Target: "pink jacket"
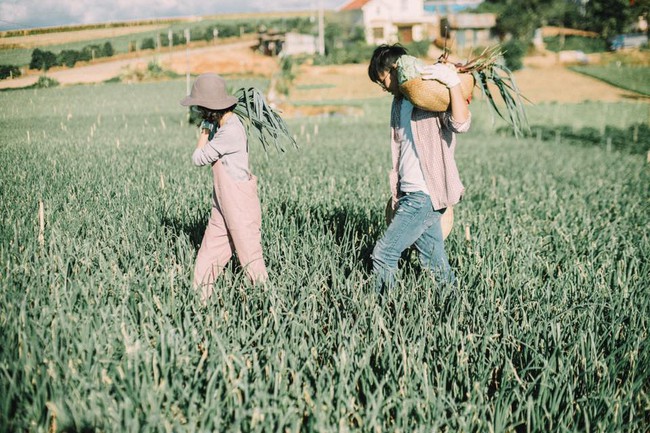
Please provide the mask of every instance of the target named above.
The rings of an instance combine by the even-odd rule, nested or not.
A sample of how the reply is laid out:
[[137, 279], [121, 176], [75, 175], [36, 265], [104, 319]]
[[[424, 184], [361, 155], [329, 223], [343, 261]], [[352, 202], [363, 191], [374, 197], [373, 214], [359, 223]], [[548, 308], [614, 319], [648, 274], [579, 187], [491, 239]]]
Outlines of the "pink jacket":
[[[411, 124], [415, 145], [426, 184], [429, 191], [434, 209], [439, 210], [455, 204], [459, 202], [464, 192], [464, 187], [461, 181], [454, 157], [456, 142], [456, 133], [462, 133], [468, 131], [471, 123], [471, 117], [466, 121], [461, 123], [453, 120], [450, 111], [444, 112], [431, 112], [414, 107], [411, 118]], [[398, 168], [399, 164], [400, 145], [396, 138], [396, 130], [399, 124], [399, 116], [402, 98], [395, 98], [392, 105], [391, 116], [391, 131], [392, 169], [390, 175], [390, 182], [394, 208], [396, 207], [399, 188]]]

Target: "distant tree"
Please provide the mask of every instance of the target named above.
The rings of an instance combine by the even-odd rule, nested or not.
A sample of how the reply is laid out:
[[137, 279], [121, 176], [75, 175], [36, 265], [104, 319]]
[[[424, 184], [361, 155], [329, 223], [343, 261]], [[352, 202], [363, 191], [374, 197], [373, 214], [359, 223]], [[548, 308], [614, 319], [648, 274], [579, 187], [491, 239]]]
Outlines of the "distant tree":
[[32, 57], [29, 66], [30, 69], [34, 69], [46, 71], [57, 64], [57, 59], [55, 54], [49, 51], [40, 50], [38, 48], [32, 51]]
[[98, 51], [97, 46], [93, 46], [89, 45], [88, 46], [84, 46], [80, 52], [79, 51], [78, 61], [89, 61], [96, 57], [97, 51]]
[[149, 37], [150, 38], [146, 38], [141, 41], [140, 47], [142, 50], [149, 49], [155, 49], [155, 42], [153, 38]]
[[479, 12], [491, 12], [497, 14], [497, 22], [496, 31], [503, 37], [508, 35], [523, 41], [530, 41], [536, 29], [544, 25], [564, 26], [564, 27], [573, 25], [577, 22], [579, 15], [579, 4], [570, 0], [486, 0], [479, 8]]
[[605, 38], [609, 38], [617, 34], [629, 32], [633, 28], [637, 21], [639, 16], [645, 16], [647, 20], [650, 10], [650, 0], [591, 0], [586, 4], [585, 11], [587, 20], [592, 30], [598, 32]]
[[212, 39], [212, 35], [207, 34], [205, 30], [206, 29], [198, 28], [194, 28], [190, 29], [190, 40], [193, 41], [206, 40], [210, 40]]
[[13, 78], [17, 77], [21, 75], [21, 71], [20, 70], [17, 66], [11, 65], [0, 65], [0, 79], [5, 79], [9, 77], [13, 77]]
[[183, 34], [181, 33], [172, 33], [172, 46], [181, 45], [185, 43], [185, 38]]
[[109, 57], [113, 56], [114, 52], [113, 47], [111, 43], [107, 41], [103, 44], [101, 52], [101, 56], [104, 57]]
[[79, 59], [79, 52], [75, 50], [62, 50], [57, 56], [57, 64], [62, 65], [69, 67], [73, 67]]
[[203, 39], [204, 39], [207, 41], [212, 41], [214, 38], [214, 30], [218, 28], [215, 26], [208, 26], [204, 31]]
[[522, 40], [530, 40], [535, 29], [544, 25], [550, 25], [576, 28], [598, 32], [604, 39], [629, 30], [636, 22], [639, 16], [643, 16], [647, 19], [650, 13], [650, 0], [589, 0], [585, 2], [577, 0], [486, 0], [478, 8], [477, 12], [491, 12], [497, 14], [497, 32], [502, 36], [509, 35]]
[[527, 44], [517, 39], [512, 39], [502, 44], [503, 52], [503, 57], [506, 65], [511, 71], [515, 71], [523, 68], [523, 57], [525, 56], [527, 49]]

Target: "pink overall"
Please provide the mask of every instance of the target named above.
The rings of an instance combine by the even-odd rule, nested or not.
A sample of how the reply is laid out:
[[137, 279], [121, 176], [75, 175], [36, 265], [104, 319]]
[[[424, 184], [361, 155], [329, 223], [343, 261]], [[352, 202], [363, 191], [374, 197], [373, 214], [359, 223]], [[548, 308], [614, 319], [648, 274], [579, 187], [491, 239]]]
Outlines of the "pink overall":
[[257, 178], [251, 174], [247, 181], [237, 181], [230, 176], [219, 159], [212, 166], [214, 186], [213, 193], [213, 204], [210, 217], [196, 261], [194, 273], [194, 287], [201, 287], [203, 300], [212, 295], [212, 283], [221, 273], [235, 251], [242, 266], [253, 283], [264, 282], [268, 276], [262, 253], [261, 240], [261, 209], [257, 191]]

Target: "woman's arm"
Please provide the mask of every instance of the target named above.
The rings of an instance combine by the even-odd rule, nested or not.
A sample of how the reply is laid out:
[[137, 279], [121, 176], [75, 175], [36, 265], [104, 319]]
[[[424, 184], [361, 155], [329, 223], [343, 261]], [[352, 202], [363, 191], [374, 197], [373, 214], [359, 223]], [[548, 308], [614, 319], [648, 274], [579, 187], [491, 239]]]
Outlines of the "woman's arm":
[[198, 166], [212, 164], [225, 155], [241, 151], [246, 151], [246, 146], [247, 140], [245, 131], [241, 123], [235, 117], [231, 116], [231, 119], [219, 127], [212, 138], [210, 139], [208, 129], [201, 129], [201, 133], [198, 140], [197, 145], [192, 157], [193, 163]]
[[207, 129], [201, 128], [197, 143], [196, 148], [192, 156], [192, 160], [195, 166], [201, 166], [210, 164], [216, 161], [220, 156], [212, 146], [205, 147], [209, 140], [209, 135], [210, 131]]

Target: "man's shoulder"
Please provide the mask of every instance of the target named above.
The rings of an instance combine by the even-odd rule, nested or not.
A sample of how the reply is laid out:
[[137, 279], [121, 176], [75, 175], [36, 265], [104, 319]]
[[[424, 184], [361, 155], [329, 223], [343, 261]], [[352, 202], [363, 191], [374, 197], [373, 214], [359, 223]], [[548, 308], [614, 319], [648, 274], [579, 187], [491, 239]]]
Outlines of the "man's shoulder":
[[416, 106], [413, 107], [412, 119], [417, 121], [420, 120], [425, 120], [437, 118], [444, 114], [444, 112], [436, 111], [431, 111], [422, 109]]

